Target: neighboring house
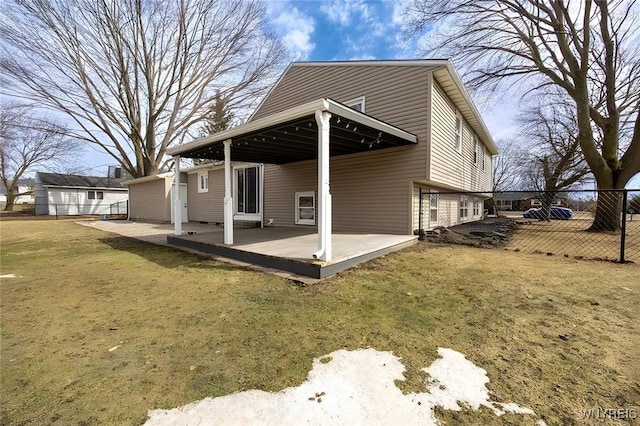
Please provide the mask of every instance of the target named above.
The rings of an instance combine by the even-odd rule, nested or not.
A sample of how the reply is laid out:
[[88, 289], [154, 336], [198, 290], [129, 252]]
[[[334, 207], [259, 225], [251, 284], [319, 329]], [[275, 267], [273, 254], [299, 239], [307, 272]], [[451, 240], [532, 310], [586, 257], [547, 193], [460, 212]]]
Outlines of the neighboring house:
[[71, 175], [52, 173], [37, 173], [35, 180], [35, 190], [36, 214], [43, 215], [100, 215], [113, 213], [115, 205], [121, 211], [126, 211], [126, 205], [128, 198], [128, 189], [122, 185], [123, 179], [118, 179], [106, 177]]
[[[532, 192], [512, 191], [514, 192], [499, 192], [494, 194], [494, 199], [499, 211], [523, 211], [532, 208], [542, 207], [542, 202], [539, 194]], [[557, 206], [568, 207], [568, 202], [566, 197], [556, 197], [552, 203], [553, 206]]]
[[[482, 218], [483, 193], [489, 193], [492, 186], [492, 157], [498, 153], [496, 146], [450, 61], [446, 60], [309, 62], [291, 64], [246, 124], [167, 150], [175, 158], [210, 159], [216, 163], [186, 170], [186, 179], [180, 174], [180, 184], [187, 183], [187, 216], [189, 220], [224, 223], [226, 244], [233, 242], [232, 222], [256, 222], [264, 225], [317, 227], [319, 246], [330, 244], [332, 231], [411, 235], [418, 228], [419, 190], [431, 192], [422, 210], [427, 213], [426, 227], [446, 226]], [[318, 259], [326, 260], [323, 250], [318, 249]], [[176, 235], [182, 231], [176, 223]], [[469, 193], [450, 194], [456, 191]]]
[[[18, 179], [18, 185], [17, 192], [22, 195], [17, 196], [14, 202], [14, 205], [23, 204], [35, 204], [34, 188], [35, 180], [32, 178], [26, 178], [24, 179]], [[4, 185], [0, 181], [0, 208], [4, 208], [6, 204], [6, 199], [7, 191]]]

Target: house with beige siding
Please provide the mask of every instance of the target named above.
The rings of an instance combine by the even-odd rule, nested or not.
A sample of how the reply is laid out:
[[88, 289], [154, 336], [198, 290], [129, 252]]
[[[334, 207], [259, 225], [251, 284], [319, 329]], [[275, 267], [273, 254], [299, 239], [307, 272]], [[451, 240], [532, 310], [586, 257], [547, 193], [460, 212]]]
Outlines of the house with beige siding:
[[[323, 261], [331, 258], [331, 237], [333, 232], [347, 232], [410, 235], [418, 228], [420, 191], [428, 194], [423, 200], [424, 224], [430, 228], [481, 219], [483, 193], [491, 191], [492, 159], [499, 151], [450, 60], [392, 60], [388, 61], [303, 62], [291, 64], [260, 104], [247, 123], [168, 150], [178, 165], [183, 158], [211, 160], [208, 164], [180, 171], [173, 183], [164, 183], [163, 190], [166, 195], [169, 185], [186, 185], [186, 195], [174, 192], [174, 206], [187, 205], [186, 212], [175, 208], [175, 233], [180, 234], [182, 220], [220, 223], [224, 228], [224, 244], [233, 244], [233, 224], [254, 223], [261, 226], [308, 227], [318, 231], [318, 248], [313, 257]], [[133, 213], [136, 192], [129, 185]], [[167, 218], [167, 202], [157, 206]]]

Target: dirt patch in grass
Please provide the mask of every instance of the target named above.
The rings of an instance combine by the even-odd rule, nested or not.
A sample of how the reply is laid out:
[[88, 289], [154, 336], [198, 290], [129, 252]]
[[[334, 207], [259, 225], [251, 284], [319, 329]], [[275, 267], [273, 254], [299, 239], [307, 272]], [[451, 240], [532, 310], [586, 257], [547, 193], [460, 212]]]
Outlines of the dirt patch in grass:
[[[281, 278], [228, 265], [169, 248], [131, 240], [64, 221], [14, 221], [2, 223], [2, 274], [16, 274], [17, 278], [1, 280], [2, 328], [1, 424], [142, 424], [149, 409], [177, 407], [206, 397], [250, 389], [276, 391], [303, 383], [314, 358], [341, 349], [372, 348], [397, 354], [407, 368], [406, 381], [397, 384], [405, 392], [421, 390], [425, 376], [419, 370], [437, 359], [436, 347], [448, 347], [463, 353], [472, 363], [487, 370], [493, 400], [512, 401], [531, 408], [549, 424], [586, 424], [581, 410], [596, 408], [640, 409], [640, 360], [636, 354], [640, 343], [640, 267], [457, 246], [441, 246], [424, 243], [371, 262], [313, 286], [301, 287]], [[533, 424], [533, 417], [496, 416], [481, 412], [437, 413], [448, 424]]]

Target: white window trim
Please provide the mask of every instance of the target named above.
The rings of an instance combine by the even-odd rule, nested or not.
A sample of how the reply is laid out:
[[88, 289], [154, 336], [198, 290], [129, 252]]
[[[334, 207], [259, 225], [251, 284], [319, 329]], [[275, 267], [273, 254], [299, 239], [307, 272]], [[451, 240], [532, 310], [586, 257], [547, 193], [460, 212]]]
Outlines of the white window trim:
[[[197, 173], [198, 179], [197, 178], [198, 186], [198, 193], [207, 193], [208, 191], [208, 170], [204, 171], [202, 171]], [[203, 183], [203, 176], [204, 178], [204, 186]]]
[[476, 134], [474, 134], [474, 164], [477, 168], [479, 161], [479, 160], [481, 153], [480, 146], [478, 138]]
[[[316, 225], [316, 210], [315, 212], [316, 204], [316, 197], [314, 191], [307, 191], [303, 192], [295, 192], [295, 224], [300, 225]], [[313, 204], [314, 212], [313, 219], [303, 219], [299, 217], [300, 208], [299, 201], [301, 197], [313, 197]]]
[[473, 216], [475, 217], [480, 216], [481, 209], [480, 206], [481, 201], [474, 199], [473, 204]]
[[469, 217], [469, 197], [467, 196], [460, 196], [459, 207], [459, 216], [461, 220], [465, 219]]
[[[233, 204], [234, 219], [241, 221], [262, 221], [263, 198], [264, 194], [263, 190], [264, 180], [263, 168], [261, 164], [251, 164], [248, 163], [240, 165], [232, 167], [233, 184], [232, 188]], [[238, 190], [237, 170], [251, 168], [253, 167], [257, 168], [259, 189], [258, 190], [259, 198], [257, 206], [257, 213], [239, 213], [237, 210], [238, 202], [237, 198]]]
[[[437, 226], [439, 219], [439, 214], [438, 210], [439, 198], [440, 198], [438, 193], [433, 191], [429, 193], [429, 223], [431, 227], [436, 226]], [[432, 217], [432, 212], [435, 211], [436, 216], [435, 221]], [[432, 202], [435, 198], [435, 206], [433, 202]]]
[[463, 136], [464, 130], [464, 126], [462, 118], [459, 112], [456, 112], [456, 120], [453, 122], [457, 124], [455, 125], [454, 142], [454, 147], [456, 151], [461, 154], [462, 152]]
[[482, 169], [484, 172], [485, 168], [485, 163], [487, 155], [486, 153], [486, 149], [483, 143], [482, 145]]
[[344, 104], [352, 109], [355, 105], [360, 104], [362, 105], [360, 112], [365, 113], [366, 113], [365, 104], [365, 98], [366, 97], [362, 96], [361, 97], [350, 100], [344, 103]]

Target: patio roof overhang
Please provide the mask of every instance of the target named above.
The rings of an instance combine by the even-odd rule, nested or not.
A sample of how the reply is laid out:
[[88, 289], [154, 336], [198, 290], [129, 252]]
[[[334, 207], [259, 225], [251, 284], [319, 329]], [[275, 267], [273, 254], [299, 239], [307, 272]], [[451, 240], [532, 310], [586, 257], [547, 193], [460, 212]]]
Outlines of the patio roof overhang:
[[315, 116], [316, 111], [325, 111], [331, 113], [330, 126], [330, 157], [418, 143], [417, 136], [332, 100], [324, 98], [214, 134], [199, 140], [169, 149], [167, 153], [173, 156], [224, 161], [224, 141], [231, 140], [231, 161], [237, 161], [272, 164], [284, 164], [318, 158], [318, 127]]

